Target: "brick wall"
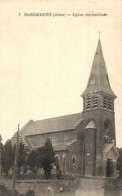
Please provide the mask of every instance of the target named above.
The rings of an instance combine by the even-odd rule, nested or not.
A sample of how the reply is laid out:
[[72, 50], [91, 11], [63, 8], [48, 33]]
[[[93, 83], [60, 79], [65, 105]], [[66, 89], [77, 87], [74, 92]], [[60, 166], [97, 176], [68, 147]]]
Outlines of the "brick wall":
[[66, 164], [67, 172], [73, 175], [74, 175], [76, 174], [80, 176], [81, 175], [82, 165], [81, 153], [80, 144], [77, 142], [68, 147], [67, 154]]
[[28, 142], [34, 146], [39, 147], [39, 146], [43, 146], [47, 139], [47, 138], [51, 138], [50, 139], [52, 143], [53, 144], [57, 144], [72, 141], [70, 140], [75, 140], [77, 138], [77, 134], [76, 130], [69, 130], [67, 131], [62, 131], [58, 132], [50, 133], [43, 134], [30, 136], [26, 136], [26, 140], [28, 140]]
[[[85, 119], [82, 126], [82, 130], [84, 129], [87, 123], [90, 119], [94, 119], [96, 123], [96, 158], [95, 175], [98, 176], [104, 176], [106, 175], [104, 166], [103, 161], [103, 151], [105, 146], [104, 141], [104, 124], [107, 119], [111, 121], [112, 123], [112, 128], [109, 134], [110, 134], [110, 140], [115, 139], [115, 125], [114, 112], [108, 112], [110, 111], [95, 109], [97, 110], [91, 111], [89, 111], [83, 112], [83, 119]], [[83, 138], [82, 137], [82, 134], [80, 129], [79, 131], [79, 137]]]

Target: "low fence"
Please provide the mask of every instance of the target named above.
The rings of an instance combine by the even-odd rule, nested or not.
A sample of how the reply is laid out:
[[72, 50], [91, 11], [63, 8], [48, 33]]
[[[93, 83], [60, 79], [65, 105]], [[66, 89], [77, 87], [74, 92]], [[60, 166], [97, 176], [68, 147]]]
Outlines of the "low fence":
[[[26, 194], [28, 190], [32, 190], [35, 192], [35, 196], [49, 196], [47, 195], [58, 196], [60, 195], [65, 196], [82, 196], [80, 195], [87, 196], [116, 196], [122, 196], [122, 180], [118, 179], [106, 178], [107, 179], [95, 178], [73, 178], [75, 179], [65, 180], [54, 179], [48, 180], [17, 180], [16, 183], [16, 189], [18, 192], [22, 194]], [[10, 179], [0, 179], [0, 183], [4, 183], [7, 188], [12, 189], [12, 180]]]
[[[75, 182], [72, 180], [17, 180], [16, 183], [16, 189], [19, 193], [24, 194], [26, 194], [28, 190], [33, 190], [35, 192], [35, 196], [52, 195], [53, 195], [57, 196], [61, 194], [62, 195], [69, 195], [74, 196], [75, 192], [76, 186]], [[6, 187], [11, 190], [12, 188], [12, 180], [2, 179], [1, 178], [0, 182], [5, 184]]]

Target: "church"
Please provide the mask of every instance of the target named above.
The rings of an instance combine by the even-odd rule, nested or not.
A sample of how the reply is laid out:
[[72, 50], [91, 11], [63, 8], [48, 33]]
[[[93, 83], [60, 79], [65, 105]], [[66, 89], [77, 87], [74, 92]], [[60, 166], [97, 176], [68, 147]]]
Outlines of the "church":
[[[116, 146], [115, 122], [114, 103], [116, 96], [111, 88], [104, 58], [100, 38], [98, 42], [92, 65], [91, 70], [86, 88], [81, 96], [83, 100], [83, 112], [52, 118], [35, 121], [31, 120], [20, 130], [20, 139], [28, 150], [31, 150], [43, 146], [48, 138], [51, 140], [55, 154], [55, 158], [59, 163], [62, 173], [81, 176], [90, 177], [96, 176], [107, 177], [117, 177], [117, 160], [119, 155]], [[12, 139], [12, 142], [15, 142], [15, 134]]]

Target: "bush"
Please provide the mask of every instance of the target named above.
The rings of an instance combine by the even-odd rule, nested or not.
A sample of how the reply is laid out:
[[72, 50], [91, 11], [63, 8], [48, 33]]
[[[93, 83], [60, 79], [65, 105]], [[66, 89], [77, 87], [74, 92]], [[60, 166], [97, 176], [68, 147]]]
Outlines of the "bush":
[[34, 190], [28, 190], [26, 194], [26, 196], [34, 196], [35, 194], [34, 195]]
[[[13, 196], [12, 190], [10, 190], [6, 187], [5, 186], [4, 184], [0, 184], [0, 196]], [[25, 196], [21, 194], [20, 194], [15, 190], [14, 196]]]

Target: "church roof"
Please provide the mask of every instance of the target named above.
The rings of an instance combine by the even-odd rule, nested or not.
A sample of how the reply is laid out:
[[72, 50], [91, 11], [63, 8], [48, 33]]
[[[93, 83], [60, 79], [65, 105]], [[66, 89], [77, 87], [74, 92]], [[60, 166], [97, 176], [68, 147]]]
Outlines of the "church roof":
[[108, 75], [106, 67], [104, 58], [100, 39], [99, 39], [97, 47], [94, 58], [92, 65], [91, 71], [88, 82], [87, 86], [85, 90], [82, 95], [82, 96], [92, 93], [99, 92], [103, 92], [115, 97], [116, 97], [116, 96], [112, 90], [110, 86]]
[[119, 153], [115, 145], [113, 144], [115, 143], [109, 143], [111, 144], [106, 144], [103, 152], [103, 157], [105, 160], [110, 159], [112, 159], [117, 160], [119, 156]]
[[104, 151], [104, 152], [108, 153], [114, 145], [113, 143], [109, 143], [111, 144], [106, 144]]
[[74, 114], [73, 114], [62, 116], [47, 119], [39, 120], [35, 121], [31, 120], [20, 130], [21, 134], [23, 137], [25, 136], [41, 134], [49, 133], [54, 132], [70, 130], [76, 129], [75, 128], [76, 123], [80, 120], [82, 120], [82, 114], [80, 113], [76, 113]]

